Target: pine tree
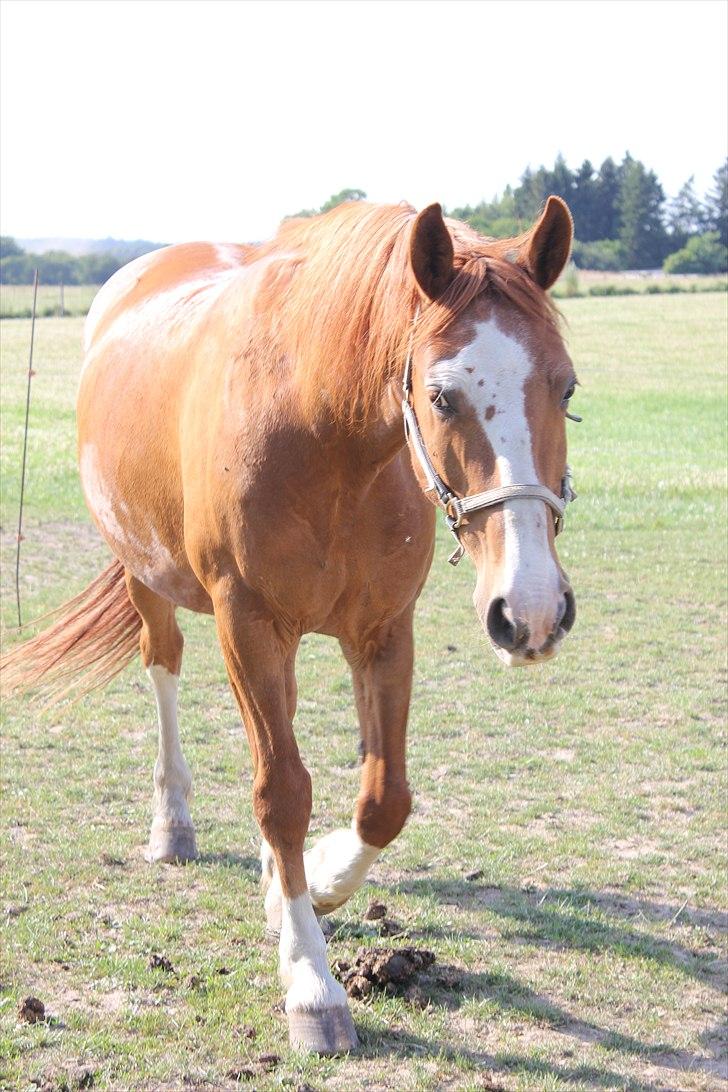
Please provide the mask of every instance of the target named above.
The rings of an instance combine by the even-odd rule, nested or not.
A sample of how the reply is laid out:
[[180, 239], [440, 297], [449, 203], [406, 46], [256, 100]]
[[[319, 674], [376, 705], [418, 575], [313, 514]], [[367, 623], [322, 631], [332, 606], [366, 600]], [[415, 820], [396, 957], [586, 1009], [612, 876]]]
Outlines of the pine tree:
[[719, 240], [724, 246], [728, 246], [728, 158], [725, 163], [717, 170], [714, 176], [714, 190], [709, 193], [706, 198], [706, 216], [707, 226], [710, 230], [718, 232]]
[[672, 250], [681, 249], [691, 236], [701, 234], [706, 225], [706, 211], [696, 195], [694, 188], [694, 176], [691, 176], [684, 184], [677, 195], [668, 204], [666, 219], [666, 224], [670, 237], [670, 245]]
[[595, 223], [593, 229], [595, 239], [617, 239], [619, 231], [619, 214], [618, 207], [621, 176], [621, 170], [610, 156], [602, 164], [599, 170], [596, 182], [596, 194]]
[[589, 160], [585, 160], [573, 176], [573, 185], [569, 203], [574, 220], [576, 238], [582, 242], [589, 242], [601, 237], [594, 232], [598, 225], [597, 208], [597, 189], [594, 168]]
[[665, 199], [664, 192], [654, 172], [646, 170], [642, 163], [633, 159], [627, 154], [621, 166], [621, 179], [618, 203], [619, 213], [619, 239], [622, 245], [628, 268], [655, 268], [660, 266], [666, 253], [666, 235], [662, 218], [662, 211]]

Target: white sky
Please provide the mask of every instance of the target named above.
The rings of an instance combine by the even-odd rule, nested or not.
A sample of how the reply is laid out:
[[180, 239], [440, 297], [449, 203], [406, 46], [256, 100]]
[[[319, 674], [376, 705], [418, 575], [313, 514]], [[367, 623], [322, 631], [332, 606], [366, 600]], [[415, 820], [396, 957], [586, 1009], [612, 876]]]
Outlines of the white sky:
[[693, 173], [701, 195], [728, 151], [726, 44], [728, 4], [720, 0], [227, 0], [4, 0], [2, 8], [0, 223], [4, 235], [143, 238], [165, 241], [199, 238], [249, 240], [269, 236], [283, 215], [317, 205], [344, 187], [359, 187], [376, 201], [408, 200], [419, 208], [436, 199], [451, 207], [488, 197], [517, 182], [525, 166], [551, 165], [560, 150], [572, 168], [588, 157], [597, 166], [608, 154], [620, 161], [626, 149], [654, 169], [670, 195]]

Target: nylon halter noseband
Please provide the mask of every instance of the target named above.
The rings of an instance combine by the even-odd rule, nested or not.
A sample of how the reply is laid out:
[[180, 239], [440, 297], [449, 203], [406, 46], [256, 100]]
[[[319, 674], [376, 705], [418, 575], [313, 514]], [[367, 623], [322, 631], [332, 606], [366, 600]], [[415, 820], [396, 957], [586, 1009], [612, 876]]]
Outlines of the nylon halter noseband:
[[426, 492], [435, 491], [443, 508], [447, 525], [457, 542], [457, 548], [447, 560], [454, 566], [459, 563], [465, 552], [458, 533], [465, 517], [474, 512], [501, 504], [512, 499], [532, 498], [544, 501], [554, 512], [555, 534], [559, 534], [563, 528], [566, 504], [575, 499], [569, 466], [561, 482], [561, 498], [541, 484], [518, 484], [499, 487], [461, 498], [457, 497], [435, 470], [426, 448], [411, 399], [413, 391], [412, 380], [412, 357], [415, 325], [419, 316], [419, 306], [413, 318], [404, 372], [402, 408], [405, 438], [410, 444], [427, 482]]

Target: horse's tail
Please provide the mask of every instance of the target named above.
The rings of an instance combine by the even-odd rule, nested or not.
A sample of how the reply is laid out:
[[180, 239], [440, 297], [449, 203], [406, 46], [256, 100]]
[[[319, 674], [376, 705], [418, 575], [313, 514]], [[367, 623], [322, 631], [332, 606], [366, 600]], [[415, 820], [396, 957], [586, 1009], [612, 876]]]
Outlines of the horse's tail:
[[36, 636], [13, 648], [0, 659], [0, 676], [4, 695], [17, 694], [37, 687], [50, 705], [72, 692], [79, 696], [104, 686], [133, 659], [139, 650], [139, 633], [143, 622], [128, 596], [122, 564], [116, 559], [86, 589], [52, 613], [53, 623]]

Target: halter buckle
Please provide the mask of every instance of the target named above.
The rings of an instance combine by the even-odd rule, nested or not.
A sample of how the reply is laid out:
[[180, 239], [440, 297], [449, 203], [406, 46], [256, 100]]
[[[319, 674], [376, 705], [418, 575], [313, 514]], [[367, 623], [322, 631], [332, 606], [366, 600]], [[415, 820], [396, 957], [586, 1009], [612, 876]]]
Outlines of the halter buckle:
[[451, 494], [444, 501], [444, 507], [448, 526], [451, 531], [455, 532], [462, 524], [464, 513], [460, 499]]

